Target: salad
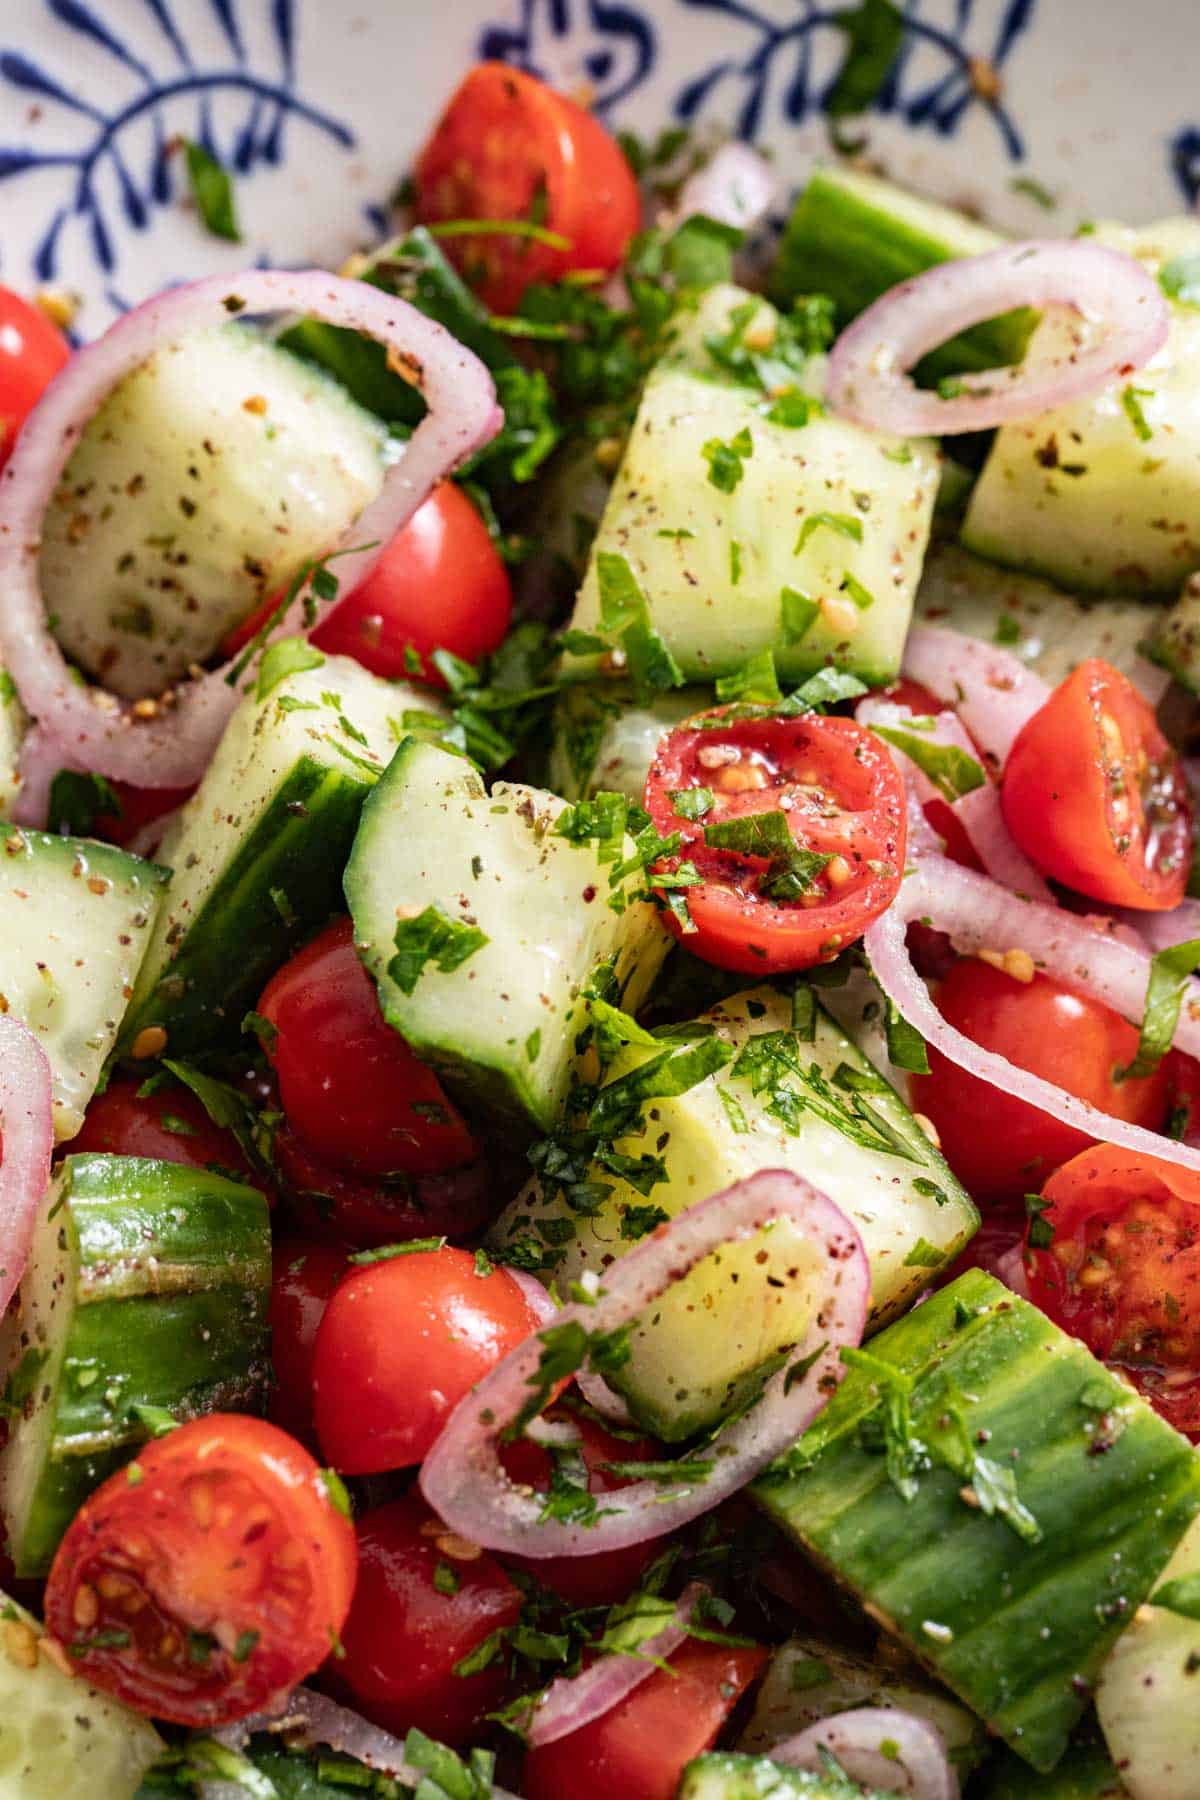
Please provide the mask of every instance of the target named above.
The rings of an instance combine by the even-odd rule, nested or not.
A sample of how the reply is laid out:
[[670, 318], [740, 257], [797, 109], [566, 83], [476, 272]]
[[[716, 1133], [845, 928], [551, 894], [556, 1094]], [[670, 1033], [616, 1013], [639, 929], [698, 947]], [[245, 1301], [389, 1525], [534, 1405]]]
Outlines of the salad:
[[[788, 177], [741, 143], [616, 139], [577, 102], [502, 64], [480, 64], [449, 99], [397, 201], [396, 233], [337, 272], [251, 269], [162, 292], [74, 351], [37, 305], [0, 292], [0, 921], [0, 1794], [332, 1800], [351, 1791], [428, 1800], [879, 1800], [1195, 1800], [1200, 1773], [1200, 908], [1193, 821], [1200, 666], [1200, 221], [1183, 218], [1014, 243], [845, 159], [814, 168], [779, 224]], [[200, 223], [237, 235], [232, 178], [189, 146]]]

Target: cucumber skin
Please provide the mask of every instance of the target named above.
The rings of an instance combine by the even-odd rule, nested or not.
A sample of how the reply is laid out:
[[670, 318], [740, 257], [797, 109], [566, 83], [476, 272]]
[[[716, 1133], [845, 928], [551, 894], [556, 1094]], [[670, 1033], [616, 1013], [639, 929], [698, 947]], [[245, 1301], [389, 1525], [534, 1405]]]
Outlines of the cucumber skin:
[[256, 1410], [264, 1401], [270, 1376], [267, 1307], [271, 1274], [270, 1225], [265, 1199], [258, 1191], [178, 1164], [86, 1153], [66, 1158], [60, 1171], [58, 1224], [76, 1268], [75, 1295], [61, 1295], [59, 1304], [72, 1304], [63, 1359], [50, 1389], [54, 1412], [50, 1445], [25, 1525], [13, 1549], [19, 1576], [44, 1574], [68, 1524], [90, 1492], [147, 1439], [148, 1430], [131, 1411], [132, 1402], [164, 1407], [181, 1421], [213, 1410]]
[[[905, 1503], [888, 1481], [882, 1457], [857, 1446], [857, 1427], [876, 1402], [870, 1379], [853, 1372], [796, 1448], [755, 1485], [754, 1495], [770, 1516], [905, 1641], [908, 1648], [1037, 1770], [1049, 1771], [1064, 1753], [1100, 1667], [1130, 1616], [1146, 1596], [1200, 1504], [1200, 1456], [1077, 1343], [992, 1278], [974, 1269], [873, 1340], [871, 1350], [919, 1379], [913, 1402], [915, 1430], [927, 1441], [945, 1404], [944, 1372], [963, 1394], [982, 1396], [967, 1410], [971, 1428], [991, 1431], [989, 1456], [1002, 1462], [1015, 1449], [1020, 1496], [1043, 1529], [1041, 1543], [1025, 1544], [1007, 1525], [962, 1503], [961, 1478], [942, 1465], [920, 1476], [917, 1498]], [[1105, 1455], [1091, 1454], [1082, 1427], [1098, 1415], [1079, 1406], [1080, 1393], [1105, 1383], [1126, 1425]], [[921, 1629], [926, 1620], [951, 1629], [952, 1641], [940, 1646]], [[1076, 1467], [1068, 1467], [1063, 1448], [1075, 1446]], [[1149, 1517], [1148, 1491], [1158, 1503]]]
[[[183, 946], [146, 996], [125, 1015], [117, 1053], [126, 1057], [141, 1030], [158, 1025], [167, 1031], [170, 1054], [188, 1056], [240, 1038], [242, 1017], [253, 1007], [267, 979], [329, 918], [342, 910], [341, 873], [348, 858], [369, 784], [349, 771], [342, 773], [302, 754], [188, 928]], [[282, 888], [287, 894], [294, 917], [285, 920], [270, 892]]]
[[678, 1800], [887, 1800], [886, 1796], [864, 1788], [846, 1778], [809, 1772], [774, 1762], [764, 1756], [748, 1756], [735, 1753], [711, 1752], [696, 1759], [685, 1768], [678, 1792]]
[[1061, 1764], [1049, 1774], [1038, 1776], [1012, 1752], [1008, 1751], [988, 1770], [979, 1787], [971, 1788], [971, 1800], [1129, 1800], [1128, 1792], [1103, 1746], [1097, 1743], [1072, 1744]]
[[1186, 582], [1178, 599], [1156, 618], [1144, 653], [1148, 658], [1171, 673], [1174, 679], [1194, 695], [1200, 694], [1200, 580], [1193, 576]]

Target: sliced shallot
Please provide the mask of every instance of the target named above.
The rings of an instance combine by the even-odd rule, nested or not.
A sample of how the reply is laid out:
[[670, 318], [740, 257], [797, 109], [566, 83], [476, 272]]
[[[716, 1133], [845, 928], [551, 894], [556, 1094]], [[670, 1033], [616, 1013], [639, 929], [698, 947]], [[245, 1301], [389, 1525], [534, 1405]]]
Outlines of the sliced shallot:
[[52, 1081], [49, 1062], [35, 1035], [13, 1015], [0, 1013], [0, 1263], [0, 1316], [4, 1313], [23, 1275], [39, 1212], [47, 1188], [54, 1145]]
[[[904, 435], [942, 435], [991, 429], [1006, 422], [1029, 419], [1088, 395], [1144, 366], [1166, 344], [1170, 309], [1154, 277], [1133, 257], [1091, 241], [1030, 239], [976, 256], [942, 263], [887, 291], [840, 335], [830, 355], [827, 394], [833, 409], [869, 428]], [[922, 357], [955, 336], [1005, 311], [1022, 308], [1068, 307], [1078, 323], [1061, 353], [1028, 355], [1022, 364], [962, 375], [952, 395], [917, 388], [909, 373]]]
[[956, 712], [974, 742], [1001, 767], [1014, 740], [1027, 721], [1050, 697], [1051, 687], [1011, 652], [942, 626], [917, 624], [909, 632], [903, 659], [903, 674], [929, 689]]
[[721, 1431], [704, 1455], [715, 1465], [707, 1475], [676, 1485], [646, 1478], [605, 1496], [605, 1507], [591, 1526], [543, 1517], [543, 1498], [510, 1482], [497, 1454], [504, 1432], [537, 1386], [543, 1339], [537, 1332], [500, 1362], [457, 1407], [424, 1462], [419, 1482], [428, 1502], [454, 1532], [488, 1548], [531, 1557], [595, 1554], [661, 1537], [712, 1508], [752, 1480], [804, 1430], [843, 1378], [840, 1348], [860, 1342], [869, 1304], [870, 1270], [858, 1231], [842, 1211], [805, 1180], [788, 1171], [761, 1171], [693, 1206], [656, 1230], [608, 1268], [594, 1304], [572, 1304], [559, 1311], [554, 1328], [575, 1327], [590, 1335], [610, 1333], [629, 1323], [708, 1254], [785, 1219], [805, 1237], [817, 1260], [812, 1325], [786, 1366], [770, 1378], [756, 1407]]
[[882, 1793], [908, 1796], [912, 1800], [958, 1800], [961, 1788], [939, 1731], [929, 1722], [903, 1710], [880, 1707], [862, 1707], [839, 1713], [818, 1722], [772, 1748], [768, 1754], [772, 1761], [818, 1773], [825, 1772], [825, 1755], [831, 1756], [851, 1779]]
[[[296, 310], [336, 325], [363, 332], [382, 343], [421, 390], [430, 408], [375, 498], [346, 535], [336, 572], [343, 597], [362, 582], [385, 545], [438, 482], [495, 433], [501, 419], [490, 374], [475, 356], [409, 304], [366, 284], [324, 273], [251, 270], [235, 276], [214, 276], [163, 293], [122, 317], [103, 337], [75, 354], [29, 416], [0, 480], [0, 655], [34, 724], [21, 759], [31, 781], [24, 819], [43, 805], [51, 763], [156, 787], [187, 787], [200, 778], [240, 693], [227, 665], [164, 695], [147, 719], [106, 692], [77, 683], [48, 627], [38, 573], [43, 516], [66, 463], [90, 417], [118, 383], [164, 346], [237, 315]], [[303, 630], [305, 597], [298, 594], [276, 632]]]
[[766, 219], [777, 186], [772, 169], [765, 159], [745, 143], [728, 142], [717, 150], [703, 167], [685, 181], [679, 197], [679, 211], [681, 219], [700, 214], [736, 229], [751, 231]]

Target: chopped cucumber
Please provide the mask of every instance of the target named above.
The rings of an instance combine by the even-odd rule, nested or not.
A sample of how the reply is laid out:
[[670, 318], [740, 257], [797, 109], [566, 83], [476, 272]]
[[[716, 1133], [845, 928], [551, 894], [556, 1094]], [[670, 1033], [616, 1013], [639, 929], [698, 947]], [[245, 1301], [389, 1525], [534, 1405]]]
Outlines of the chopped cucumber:
[[1130, 1800], [1130, 1794], [1101, 1743], [1074, 1741], [1060, 1763], [1050, 1773], [1036, 1774], [1013, 1751], [1005, 1751], [987, 1771], [978, 1790], [971, 1788], [971, 1800]]
[[133, 698], [155, 694], [214, 652], [228, 632], [285, 585], [303, 562], [333, 546], [382, 485], [387, 437], [381, 425], [353, 402], [335, 382], [245, 327], [231, 325], [161, 348], [115, 390], [86, 428], [46, 513], [41, 561], [42, 591], [66, 653], [112, 691]]
[[832, 1768], [825, 1773], [811, 1773], [777, 1763], [764, 1756], [758, 1757], [726, 1752], [712, 1752], [698, 1758], [685, 1767], [678, 1793], [678, 1800], [802, 1800], [886, 1800], [886, 1796], [866, 1789]]
[[265, 1199], [256, 1190], [181, 1164], [87, 1153], [66, 1158], [55, 1174], [21, 1289], [20, 1320], [8, 1333], [5, 1395], [14, 1412], [0, 1459], [0, 1504], [17, 1573], [26, 1578], [46, 1573], [59, 1539], [87, 1495], [150, 1434], [140, 1408], [162, 1409], [180, 1420], [212, 1410], [250, 1407], [264, 1399], [269, 1372], [266, 1309], [271, 1273], [269, 1220]]
[[106, 844], [7, 826], [0, 838], [0, 1003], [36, 1034], [51, 1064], [56, 1139], [62, 1142], [78, 1131], [125, 1012], [129, 993], [151, 945], [168, 871]]
[[[817, 167], [798, 198], [783, 235], [770, 283], [771, 298], [785, 310], [801, 295], [823, 293], [834, 299], [839, 323], [846, 324], [891, 287], [941, 262], [984, 253], [1000, 246], [1004, 239], [956, 210], [917, 196], [883, 179], [842, 168]], [[1020, 361], [1035, 323], [1034, 315], [1021, 310], [978, 325], [940, 348], [922, 366], [933, 377]]]
[[[769, 649], [783, 678], [793, 681], [831, 662], [877, 685], [898, 671], [938, 485], [939, 454], [934, 443], [880, 435], [818, 410], [801, 426], [774, 422], [762, 391], [727, 379], [705, 350], [702, 339], [729, 329], [729, 318], [753, 299], [734, 287], [712, 290], [700, 314], [687, 320], [676, 347], [652, 370], [603, 518], [571, 625], [593, 636], [602, 625], [601, 553], [623, 557], [647, 600], [650, 620], [688, 680], [713, 680]], [[738, 444], [750, 445], [733, 463], [720, 458]]]
[[[563, 804], [556, 796], [515, 784], [498, 783], [489, 797], [474, 766], [442, 748], [410, 738], [403, 742], [366, 806], [346, 871], [345, 888], [362, 957], [378, 985], [385, 1017], [463, 1095], [505, 1115], [549, 1129], [561, 1113], [571, 1073], [574, 1037], [583, 1019], [582, 985], [598, 963], [613, 958], [618, 983], [630, 1008], [641, 1004], [671, 942], [645, 892], [645, 874], [626, 835], [620, 854], [636, 865], [625, 875], [594, 838], [580, 843], [554, 832]], [[401, 969], [402, 948], [412, 961]]]
[[[961, 535], [967, 548], [1000, 564], [1040, 575], [1078, 593], [1146, 597], [1175, 595], [1185, 577], [1200, 565], [1200, 310], [1172, 301], [1169, 343], [1145, 368], [1118, 378], [1094, 395], [999, 430], [968, 507]], [[1182, 217], [1135, 230], [1110, 224], [1097, 230], [1097, 240], [1138, 257], [1155, 274], [1174, 258], [1200, 250], [1200, 221]], [[1062, 350], [1063, 322], [1049, 317], [1040, 324], [1029, 349], [1033, 359]]]
[[75, 1796], [90, 1796], [97, 1800], [134, 1800], [143, 1777], [167, 1748], [149, 1720], [92, 1687], [80, 1676], [68, 1674], [44, 1645], [40, 1624], [15, 1602], [0, 1594], [0, 1800], [69, 1800]]
[[15, 686], [7, 672], [0, 668], [0, 820], [10, 818], [20, 785], [18, 769], [20, 754], [28, 726], [28, 718], [21, 705]]
[[[399, 683], [384, 682], [349, 658], [331, 657], [300, 668], [276, 681], [261, 699], [255, 691], [242, 700], [196, 793], [168, 829], [158, 854], [175, 872], [121, 1033], [120, 1048], [124, 1054], [189, 1054], [237, 1036], [266, 979], [341, 905], [341, 876], [365, 797], [402, 735], [406, 708], [432, 709], [429, 698]], [[141, 1035], [156, 1026], [167, 1033], [167, 1045]], [[274, 648], [262, 664], [269, 679]], [[302, 646], [306, 662], [318, 654]]]
[[599, 683], [564, 687], [556, 705], [549, 773], [553, 790], [573, 800], [605, 791], [620, 793], [640, 805], [643, 801], [646, 777], [660, 738], [684, 719], [712, 704], [711, 690], [693, 687], [660, 692], [642, 704], [635, 704], [627, 683]]
[[1144, 606], [1130, 599], [1078, 599], [1040, 579], [984, 561], [955, 544], [943, 543], [932, 549], [925, 563], [915, 607], [916, 617], [1009, 649], [1052, 685], [1057, 685], [1087, 656], [1101, 656], [1139, 685], [1155, 672], [1147, 669], [1142, 650], [1152, 623]]
[[[1097, 1711], [1107, 1746], [1134, 1800], [1194, 1800], [1200, 1763], [1200, 1620], [1153, 1603], [1154, 1595], [1137, 1609], [1102, 1669], [1097, 1696]], [[1182, 1540], [1154, 1591], [1165, 1593], [1170, 1583], [1189, 1582], [1200, 1588], [1200, 1521], [1196, 1521]]]
[[[975, 1208], [902, 1102], [819, 1005], [814, 1006], [811, 1040], [793, 1030], [792, 1000], [767, 987], [738, 995], [712, 1008], [697, 1024], [733, 1046], [741, 1058], [682, 1094], [646, 1104], [644, 1133], [617, 1140], [619, 1154], [661, 1156], [666, 1176], [645, 1192], [601, 1165], [586, 1176], [608, 1190], [595, 1212], [579, 1216], [563, 1196], [548, 1197], [534, 1182], [508, 1206], [493, 1232], [499, 1254], [553, 1268], [560, 1284], [604, 1268], [652, 1224], [656, 1209], [671, 1216], [758, 1169], [786, 1168], [805, 1176], [847, 1210], [863, 1236], [872, 1268], [872, 1308], [876, 1326], [909, 1303], [972, 1236], [979, 1220]], [[709, 1258], [661, 1299], [633, 1336], [629, 1363], [614, 1377], [642, 1425], [663, 1438], [678, 1441], [713, 1423], [751, 1392], [764, 1364], [807, 1331], [810, 1305], [806, 1284], [790, 1275], [797, 1265], [792, 1234], [778, 1225], [769, 1237]], [[607, 1072], [614, 1081], [655, 1054], [645, 1045], [628, 1047]]]
[[[870, 1344], [870, 1353], [885, 1369], [852, 1368], [828, 1408], [753, 1490], [766, 1511], [1028, 1763], [1045, 1772], [1059, 1762], [1112, 1645], [1153, 1586], [1200, 1506], [1200, 1457], [1125, 1384], [1033, 1307], [978, 1269], [936, 1293]], [[908, 1420], [883, 1398], [893, 1388], [907, 1392]]]
[[765, 1754], [775, 1744], [836, 1713], [862, 1707], [896, 1708], [923, 1719], [940, 1733], [955, 1766], [962, 1772], [980, 1763], [985, 1753], [985, 1735], [981, 1722], [946, 1691], [929, 1683], [919, 1671], [907, 1675], [819, 1639], [795, 1638], [777, 1648], [756, 1695], [753, 1714], [738, 1741], [739, 1750]]
[[1200, 578], [1193, 576], [1185, 583], [1178, 599], [1156, 618], [1150, 633], [1146, 653], [1153, 661], [1169, 671], [1174, 678], [1193, 694], [1200, 694]]

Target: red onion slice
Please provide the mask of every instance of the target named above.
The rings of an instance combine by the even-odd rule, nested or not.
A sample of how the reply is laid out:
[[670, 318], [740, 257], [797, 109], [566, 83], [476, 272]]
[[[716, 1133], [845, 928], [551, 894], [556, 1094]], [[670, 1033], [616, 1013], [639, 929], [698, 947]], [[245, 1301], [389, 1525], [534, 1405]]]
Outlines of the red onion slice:
[[1051, 687], [1010, 652], [942, 626], [919, 624], [910, 629], [903, 658], [903, 675], [925, 686], [954, 711], [978, 746], [1001, 767], [1018, 732], [1051, 695]]
[[54, 1144], [52, 1084], [50, 1064], [35, 1035], [14, 1016], [0, 1013], [0, 1257], [0, 1317], [4, 1312], [24, 1273], [38, 1215], [47, 1187]]
[[[813, 1325], [787, 1366], [770, 1379], [757, 1406], [722, 1431], [705, 1454], [716, 1465], [706, 1479], [675, 1490], [647, 1478], [605, 1496], [605, 1509], [591, 1526], [542, 1518], [542, 1497], [511, 1483], [496, 1454], [501, 1434], [525, 1402], [536, 1376], [543, 1341], [535, 1333], [500, 1362], [457, 1407], [423, 1464], [419, 1483], [429, 1503], [453, 1531], [488, 1548], [533, 1558], [596, 1554], [663, 1536], [715, 1506], [753, 1479], [803, 1431], [843, 1378], [839, 1349], [860, 1342], [867, 1316], [871, 1273], [856, 1227], [826, 1196], [789, 1171], [761, 1171], [691, 1207], [657, 1230], [609, 1267], [594, 1305], [574, 1304], [560, 1310], [555, 1325], [578, 1324], [588, 1333], [608, 1333], [638, 1317], [650, 1303], [714, 1250], [753, 1235], [775, 1220], [786, 1219], [806, 1237], [823, 1264]], [[788, 1371], [811, 1355], [812, 1367], [787, 1390]]]
[[[991, 429], [1005, 422], [1032, 418], [1092, 393], [1145, 365], [1166, 344], [1170, 309], [1154, 277], [1134, 258], [1091, 241], [1030, 239], [977, 256], [939, 264], [882, 295], [840, 335], [830, 355], [827, 393], [834, 410], [868, 428], [904, 435], [942, 435]], [[956, 398], [916, 388], [908, 373], [924, 355], [960, 333], [1005, 311], [1020, 308], [1068, 307], [1080, 322], [1065, 353], [1025, 359], [1021, 365], [964, 375]]]
[[878, 1792], [908, 1796], [912, 1800], [959, 1800], [960, 1786], [942, 1737], [931, 1723], [903, 1710], [880, 1707], [866, 1707], [849, 1710], [820, 1721], [769, 1750], [770, 1760], [818, 1773], [823, 1772], [822, 1752], [832, 1756], [849, 1777]]
[[767, 216], [774, 196], [776, 183], [772, 169], [760, 155], [743, 142], [730, 142], [718, 149], [705, 165], [685, 181], [679, 197], [680, 221], [699, 213], [728, 226], [748, 232], [754, 230]]
[[[1027, 950], [1038, 968], [1121, 1012], [1131, 1022], [1140, 1022], [1150, 971], [1150, 955], [1059, 909], [1023, 900], [986, 878], [933, 853], [923, 853], [906, 877], [893, 907], [867, 929], [863, 944], [877, 982], [905, 1019], [948, 1059], [974, 1075], [1096, 1139], [1200, 1171], [1200, 1152], [1159, 1134], [1109, 1116], [964, 1036], [944, 1020], [910, 959], [906, 943], [907, 926], [918, 919], [948, 933], [956, 947], [967, 953], [987, 948]], [[1200, 1051], [1200, 982], [1188, 982], [1174, 1043], [1194, 1056]]]
[[641, 1647], [637, 1654], [612, 1654], [601, 1657], [576, 1677], [554, 1679], [538, 1701], [525, 1737], [531, 1748], [553, 1743], [609, 1712], [655, 1672], [656, 1664], [669, 1656], [686, 1640], [695, 1607], [708, 1591], [702, 1584], [689, 1584], [677, 1603], [675, 1618]]
[[[43, 797], [51, 761], [145, 786], [186, 787], [198, 780], [240, 695], [227, 680], [228, 665], [180, 687], [153, 719], [141, 720], [113, 696], [77, 683], [47, 626], [38, 565], [43, 515], [66, 463], [90, 417], [114, 387], [158, 349], [189, 333], [228, 322], [232, 314], [296, 311], [366, 334], [385, 345], [411, 373], [430, 408], [375, 498], [337, 547], [374, 544], [341, 556], [336, 570], [343, 597], [360, 585], [384, 547], [439, 481], [495, 433], [501, 419], [490, 374], [475, 356], [409, 304], [366, 284], [317, 271], [250, 271], [234, 276], [214, 276], [161, 294], [122, 317], [103, 337], [75, 354], [30, 414], [0, 480], [0, 656], [36, 726], [26, 743], [21, 769], [29, 774], [29, 792], [21, 813], [27, 820]], [[303, 628], [303, 599], [299, 596], [276, 630], [281, 634]]]

